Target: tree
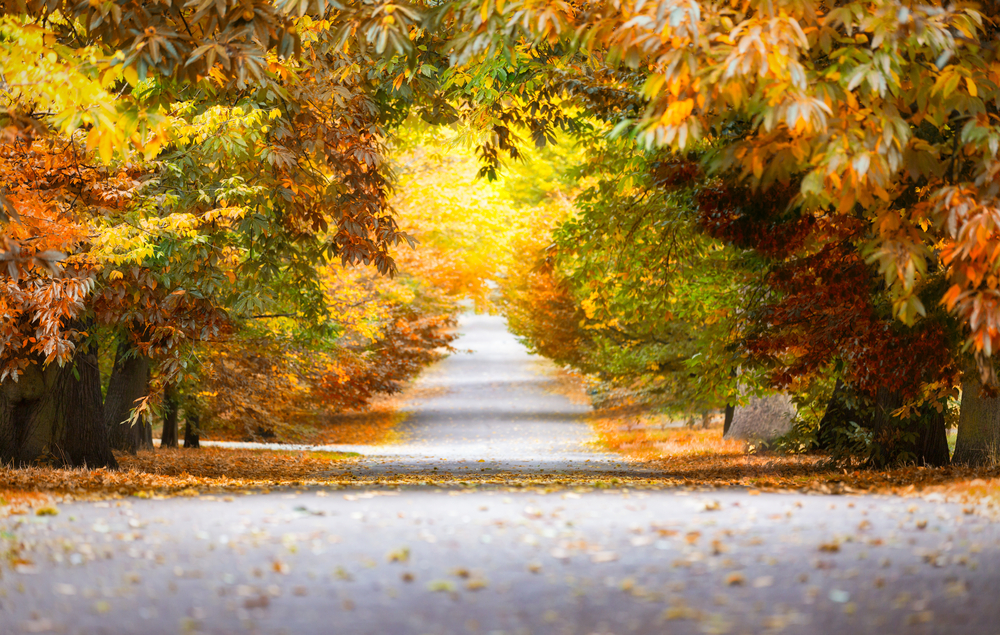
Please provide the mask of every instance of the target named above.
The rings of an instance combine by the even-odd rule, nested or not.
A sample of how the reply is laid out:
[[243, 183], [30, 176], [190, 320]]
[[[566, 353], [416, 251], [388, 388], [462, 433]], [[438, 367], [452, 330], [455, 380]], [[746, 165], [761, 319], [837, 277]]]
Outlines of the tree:
[[118, 344], [104, 402], [104, 417], [112, 448], [134, 454], [140, 449], [152, 449], [152, 429], [150, 423], [143, 420], [133, 421], [132, 412], [138, 401], [149, 395], [150, 369], [150, 358], [128, 349], [127, 345]]
[[[847, 240], [857, 260], [875, 264], [884, 278], [889, 315], [910, 326], [940, 305], [957, 318], [965, 342], [974, 351], [985, 379], [993, 381], [991, 357], [996, 332], [992, 253], [997, 237], [992, 219], [995, 195], [994, 167], [998, 137], [990, 104], [998, 88], [991, 73], [996, 61], [992, 27], [978, 10], [967, 6], [911, 8], [892, 2], [851, 3], [830, 8], [793, 3], [780, 6], [749, 2], [737, 7], [710, 3], [687, 7], [650, 3], [638, 10], [596, 4], [576, 17], [581, 46], [589, 50], [608, 45], [608, 56], [634, 68], [650, 65], [643, 91], [645, 110], [632, 121], [639, 142], [683, 150], [710, 138], [715, 147], [702, 161], [711, 174], [746, 185], [753, 193], [791, 187], [789, 198], [779, 211], [797, 219], [823, 221], [835, 228], [854, 228]], [[911, 334], [936, 352], [936, 372], [948, 375], [950, 363], [940, 363], [948, 347], [940, 316]], [[836, 231], [810, 249], [818, 253], [843, 239]], [[874, 334], [890, 333], [887, 343], [900, 335], [893, 327]], [[857, 363], [856, 368], [879, 368], [873, 364]], [[884, 379], [891, 383], [895, 368]]]
[[178, 392], [175, 384], [169, 384], [164, 388], [163, 399], [163, 419], [160, 448], [178, 448], [178, 421], [179, 407]]
[[[997, 89], [991, 74], [996, 61], [990, 24], [978, 10], [965, 6], [916, 8], [880, 1], [821, 7], [805, 3], [605, 3], [532, 5], [513, 3], [483, 11], [481, 23], [465, 14], [472, 27], [454, 55], [473, 55], [526, 40], [542, 51], [557, 42], [565, 46], [558, 71], [566, 91], [585, 106], [598, 106], [613, 91], [629, 91], [614, 131], [631, 136], [641, 146], [695, 154], [706, 193], [716, 188], [733, 203], [722, 205], [722, 222], [740, 224], [749, 196], [776, 200], [756, 244], [745, 246], [765, 256], [787, 236], [805, 240], [779, 258], [804, 263], [840, 248], [862, 267], [878, 267], [865, 273], [866, 305], [879, 312], [879, 320], [869, 321], [872, 341], [889, 334], [884, 343], [905, 339], [939, 345], [933, 377], [906, 388], [920, 399], [908, 405], [892, 395], [892, 382], [904, 368], [887, 369], [885, 403], [897, 403], [896, 414], [937, 406], [953, 383], [955, 338], [972, 348], [985, 379], [992, 382], [991, 353], [996, 332], [992, 267], [997, 235], [993, 221], [995, 156], [999, 138], [990, 104]], [[885, 461], [907, 457], [906, 444], [894, 443]], [[912, 434], [904, 417], [886, 439]], [[473, 2], [449, 8], [452, 16], [473, 11]], [[791, 273], [795, 262], [775, 263]], [[874, 405], [878, 389], [865, 391]], [[822, 281], [810, 291], [825, 294]], [[861, 359], [850, 372], [864, 372]], [[957, 320], [951, 330], [946, 313]]]
[[[396, 230], [387, 202], [388, 180], [382, 157], [381, 110], [369, 92], [376, 89], [366, 76], [341, 72], [342, 51], [353, 35], [290, 13], [300, 4], [245, 3], [238, 9], [218, 5], [129, 7], [31, 3], [25, 7], [2, 7], [3, 97], [7, 109], [2, 119], [11, 185], [2, 192], [4, 259], [8, 265], [2, 381], [16, 382], [27, 368], [62, 365], [68, 373], [74, 352], [92, 333], [68, 327], [82, 316], [96, 324], [115, 325], [126, 352], [113, 372], [109, 420], [119, 424], [148, 371], [128, 361], [157, 358], [167, 378], [183, 366], [188, 342], [217, 335], [258, 308], [279, 300], [288, 288], [301, 307], [309, 304], [316, 263], [332, 253], [347, 263], [373, 263], [383, 274], [395, 269], [387, 248], [406, 238]], [[340, 10], [320, 4], [318, 11], [352, 22], [356, 17], [368, 21], [367, 6]], [[59, 167], [29, 165], [41, 153], [59, 158]], [[278, 299], [260, 293], [259, 279], [272, 283]], [[40, 232], [34, 207], [43, 208], [48, 226]], [[71, 276], [59, 264], [67, 254], [74, 265]], [[185, 162], [202, 169], [185, 181]], [[272, 134], [260, 145], [251, 137]], [[309, 56], [288, 57], [302, 52], [304, 40]], [[229, 206], [226, 196], [247, 205]], [[180, 111], [171, 110], [173, 102], [183, 100]], [[33, 460], [18, 448], [19, 460]], [[49, 236], [48, 246], [34, 236]]]
[[94, 322], [85, 315], [85, 299], [94, 286], [86, 263], [64, 257], [87, 239], [86, 228], [77, 215], [79, 208], [92, 202], [100, 175], [80, 164], [71, 151], [23, 141], [4, 145], [0, 151], [0, 171], [7, 186], [8, 213], [19, 219], [5, 227], [3, 259], [6, 263], [0, 300], [4, 316], [0, 333], [0, 381], [3, 397], [0, 407], [0, 461], [22, 464], [37, 460], [97, 466], [114, 465], [104, 424], [95, 340], [87, 338]]
[[1000, 458], [1000, 399], [982, 384], [979, 373], [974, 364], [967, 363], [962, 376], [962, 392], [960, 418], [953, 462], [976, 467], [983, 466], [994, 466]]
[[[4, 146], [11, 185], [0, 194], [8, 295], [0, 382], [37, 365], [69, 364], [78, 350], [96, 345], [82, 323], [115, 331], [111, 337], [156, 363], [167, 379], [181, 372], [198, 342], [238, 332], [257, 316], [294, 312], [321, 329], [329, 322], [321, 271], [328, 260], [371, 265], [385, 275], [397, 271], [392, 249], [409, 240], [392, 215], [387, 138], [412, 110], [433, 124], [461, 120], [471, 125], [482, 176], [497, 180], [506, 158], [519, 159], [527, 140], [544, 147], [569, 132], [601, 151], [600, 136], [624, 139], [618, 154], [636, 153], [632, 183], [598, 186], [581, 201], [581, 218], [562, 227], [551, 276], [533, 282], [577, 303], [587, 319], [586, 352], [603, 367], [687, 401], [732, 403], [735, 357], [747, 354], [740, 372], [766, 374], [776, 386], [835, 374], [870, 412], [865, 425], [879, 464], [907, 458], [940, 463], [939, 407], [957, 382], [956, 352], [968, 347], [987, 386], [996, 383], [991, 358], [1000, 323], [996, 288], [999, 130], [993, 104], [1000, 93], [991, 6], [913, 7], [889, 0], [818, 6], [807, 3], [545, 2], [336, 3], [300, 2], [123, 5], [34, 1], [0, 6]], [[926, 369], [875, 364], [891, 345], [916, 346], [934, 362]], [[732, 271], [754, 302], [746, 307], [712, 292], [733, 289]], [[669, 297], [685, 303], [664, 322], [655, 317]], [[845, 262], [853, 285], [847, 289], [834, 270]], [[612, 169], [618, 160], [609, 151], [597, 161]], [[617, 244], [633, 230], [643, 243]], [[697, 258], [701, 267], [677, 268], [685, 258]], [[663, 264], [660, 277], [637, 273]], [[48, 222], [43, 242], [32, 230]]]

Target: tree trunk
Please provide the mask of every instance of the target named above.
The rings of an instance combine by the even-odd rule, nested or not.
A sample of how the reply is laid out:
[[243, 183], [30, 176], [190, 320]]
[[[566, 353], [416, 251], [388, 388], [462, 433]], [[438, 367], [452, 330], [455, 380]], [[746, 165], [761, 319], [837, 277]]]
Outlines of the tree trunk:
[[869, 457], [870, 463], [877, 468], [884, 468], [896, 462], [902, 439], [902, 427], [891, 413], [902, 405], [902, 396], [896, 391], [891, 391], [885, 388], [878, 388], [875, 397], [874, 414], [866, 426], [871, 430], [874, 447]]
[[966, 367], [962, 380], [962, 396], [955, 452], [952, 462], [976, 467], [983, 466], [994, 466], [1000, 458], [1000, 397], [989, 397], [983, 394], [978, 370], [974, 364]]
[[735, 411], [735, 405], [731, 404], [726, 404], [725, 409], [725, 415], [723, 433], [724, 437], [729, 433], [734, 415]]
[[919, 425], [920, 427], [914, 450], [918, 464], [930, 466], [944, 466], [950, 463], [950, 454], [947, 442], [947, 436], [944, 409], [940, 413], [930, 405], [924, 407]]
[[178, 448], [178, 404], [176, 387], [172, 384], [168, 384], [164, 390], [163, 413], [163, 425], [160, 448]]
[[186, 408], [185, 417], [184, 448], [200, 448], [200, 443], [199, 430], [200, 416], [196, 408], [189, 404]]
[[880, 387], [876, 394], [874, 415], [869, 426], [873, 434], [874, 448], [869, 460], [874, 467], [883, 468], [905, 460], [911, 460], [918, 465], [941, 466], [949, 463], [944, 414], [935, 410], [932, 404], [926, 404], [916, 417], [902, 421], [892, 416], [892, 412], [903, 404], [902, 396], [897, 392]]
[[68, 463], [77, 466], [85, 465], [91, 467], [117, 467], [117, 463], [112, 452], [103, 415], [100, 372], [98, 362], [96, 345], [87, 350], [79, 352], [74, 360], [75, 368], [65, 374], [62, 409], [66, 424], [64, 430], [62, 445], [68, 458]]
[[141, 420], [131, 423], [131, 417], [136, 401], [148, 395], [150, 368], [150, 359], [144, 356], [129, 354], [130, 348], [123, 342], [118, 345], [104, 406], [105, 421], [110, 433], [111, 444], [114, 449], [134, 454], [140, 449], [152, 449], [151, 426], [148, 422]]
[[755, 442], [769, 442], [791, 431], [796, 413], [795, 407], [787, 394], [780, 393], [763, 397], [751, 397], [746, 405], [735, 409], [731, 425], [724, 438], [743, 439]]
[[40, 362], [27, 367], [17, 383], [10, 380], [0, 383], [0, 462], [20, 466], [39, 463], [61, 466], [118, 467], [111, 450], [102, 412], [100, 377], [96, 352], [93, 348], [80, 348], [71, 363], [61, 367], [53, 363], [44, 367]]

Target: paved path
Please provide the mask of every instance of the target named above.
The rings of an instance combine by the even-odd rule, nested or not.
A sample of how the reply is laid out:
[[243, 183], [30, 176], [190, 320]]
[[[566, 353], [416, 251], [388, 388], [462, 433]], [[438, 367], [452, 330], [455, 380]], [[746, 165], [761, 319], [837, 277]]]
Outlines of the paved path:
[[0, 565], [0, 633], [289, 633], [411, 634], [529, 633], [606, 634], [645, 633], [769, 633], [879, 635], [903, 633], [992, 634], [1000, 629], [998, 569], [1000, 565], [1000, 533], [996, 525], [953, 506], [898, 499], [761, 494], [604, 491], [539, 493], [483, 491], [459, 494], [421, 489], [410, 491], [312, 492], [241, 496], [231, 500], [170, 499], [68, 505], [53, 518], [21, 517], [0, 521], [8, 547], [20, 544], [17, 571]]
[[[227, 633], [463, 634], [788, 633], [807, 635], [981, 634], [1000, 633], [1000, 528], [973, 510], [933, 501], [880, 497], [808, 496], [729, 491], [524, 490], [415, 488], [291, 491], [249, 495], [65, 504], [57, 517], [15, 516], [0, 520], [0, 635], [45, 632], [89, 635]], [[628, 469], [590, 447], [586, 428], [573, 418], [580, 408], [546, 389], [546, 378], [490, 319], [473, 318], [463, 325], [478, 353], [451, 357], [431, 377], [447, 390], [414, 406], [407, 443], [364, 460], [373, 471], [502, 469], [523, 472]]]
[[[369, 474], [435, 471], [452, 474], [493, 472], [546, 473], [591, 471], [598, 474], [628, 469], [620, 457], [596, 450], [593, 434], [580, 416], [589, 411], [588, 404], [575, 402], [560, 392], [551, 362], [528, 353], [507, 330], [503, 317], [468, 314], [462, 316], [459, 325], [461, 337], [453, 344], [458, 351], [424, 373], [418, 384], [427, 395], [408, 406], [409, 416], [401, 428], [402, 442], [384, 446], [342, 445], [303, 446], [281, 445], [286, 449], [302, 449], [356, 452], [366, 457], [358, 464], [349, 469]], [[261, 443], [206, 442], [225, 447], [263, 448], [275, 446]]]

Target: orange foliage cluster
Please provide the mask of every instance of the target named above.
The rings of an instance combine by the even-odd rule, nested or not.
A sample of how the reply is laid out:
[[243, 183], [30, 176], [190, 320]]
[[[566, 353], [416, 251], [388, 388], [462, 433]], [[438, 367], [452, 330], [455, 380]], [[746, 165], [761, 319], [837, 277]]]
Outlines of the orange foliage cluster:
[[396, 419], [384, 396], [396, 393], [425, 366], [440, 358], [455, 336], [452, 330], [454, 319], [448, 314], [426, 314], [401, 306], [393, 310], [393, 317], [382, 327], [380, 338], [369, 346], [336, 348], [329, 351], [313, 350], [287, 342], [266, 338], [213, 345], [206, 359], [200, 396], [207, 405], [205, 416], [209, 422], [205, 437], [215, 439], [275, 439], [288, 442], [371, 444], [385, 441]]
[[70, 141], [61, 146], [50, 142], [14, 140], [0, 145], [0, 202], [5, 201], [16, 222], [3, 223], [0, 235], [0, 265], [5, 265], [0, 278], [0, 355], [3, 359], [0, 378], [20, 370], [41, 357], [46, 363], [71, 359], [83, 328], [74, 321], [91, 308], [99, 323], [138, 328], [138, 332], [130, 334], [144, 354], [174, 351], [184, 339], [217, 336], [226, 328], [227, 318], [210, 300], [164, 285], [155, 271], [131, 265], [118, 272], [98, 261], [89, 250], [99, 216], [127, 210], [139, 185], [140, 165], [124, 164], [115, 171], [88, 163], [89, 158]]
[[[709, 235], [744, 249], [750, 249], [770, 259], [769, 293], [747, 312], [750, 323], [744, 349], [756, 360], [773, 369], [772, 384], [788, 389], [798, 381], [821, 373], [838, 359], [844, 362], [844, 379], [859, 392], [873, 397], [880, 387], [900, 393], [905, 399], [915, 398], [924, 384], [939, 382], [949, 385], [957, 383], [958, 368], [953, 361], [954, 348], [945, 325], [938, 319], [927, 319], [908, 329], [891, 317], [876, 273], [857, 248], [870, 228], [853, 217], [817, 218], [790, 207], [799, 186], [775, 186], [756, 193], [727, 182], [713, 182], [701, 188], [696, 197], [701, 223]], [[685, 175], [691, 168], [681, 163], [673, 170]], [[678, 181], [669, 174], [663, 182]]]
[[346, 371], [324, 373], [316, 387], [316, 396], [330, 408], [336, 410], [364, 408], [378, 393], [389, 394], [399, 392], [404, 382], [412, 378], [425, 366], [441, 358], [443, 350], [447, 350], [456, 336], [452, 331], [456, 320], [449, 314], [427, 315], [401, 305], [394, 312], [394, 316], [385, 326], [381, 338], [362, 353], [345, 352], [339, 361], [346, 366]]
[[198, 395], [205, 402], [203, 430], [204, 437], [243, 440], [264, 436], [277, 436], [286, 440], [295, 440], [294, 433], [298, 426], [315, 418], [316, 408], [312, 401], [309, 380], [316, 371], [309, 356], [303, 351], [267, 338], [211, 344], [207, 346]]
[[[463, 255], [455, 250], [442, 249], [430, 244], [420, 244], [417, 248], [400, 250], [394, 255], [401, 270], [420, 279], [425, 280], [441, 293], [450, 296], [463, 296], [479, 299], [488, 297], [489, 290], [481, 271], [470, 271], [469, 264], [463, 260]], [[419, 235], [419, 229], [407, 228], [410, 232]]]
[[908, 328], [891, 320], [875, 305], [876, 291], [872, 271], [854, 250], [842, 244], [828, 245], [814, 254], [775, 266], [769, 282], [780, 300], [768, 302], [763, 309], [760, 325], [746, 342], [747, 350], [758, 360], [771, 363], [783, 357], [787, 364], [778, 364], [773, 380], [776, 385], [790, 387], [797, 379], [812, 375], [838, 357], [846, 361], [844, 375], [854, 388], [872, 396], [881, 387], [898, 391], [906, 398], [915, 398], [922, 384], [944, 380], [949, 386], [957, 382], [957, 367], [953, 361], [953, 347], [945, 327], [940, 321], [928, 319]]
[[[264, 428], [269, 440], [271, 435], [283, 442], [315, 445], [336, 444], [359, 445], [378, 445], [392, 441], [395, 427], [405, 417], [399, 410], [400, 395], [378, 395], [363, 409], [337, 413], [317, 411], [315, 401], [304, 395], [302, 405], [313, 409], [284, 420], [273, 419], [269, 421], [271, 428]], [[202, 438], [230, 441], [243, 441], [260, 437], [259, 429], [248, 427], [245, 419], [235, 418], [217, 419], [208, 430], [203, 430]]]
[[[587, 338], [582, 328], [585, 318], [584, 312], [574, 297], [568, 283], [558, 277], [553, 254], [546, 252], [537, 236], [533, 241], [518, 247], [522, 252], [533, 255], [516, 263], [504, 287], [504, 306], [507, 319], [512, 331], [522, 335], [534, 348], [536, 352], [558, 363], [585, 369]], [[540, 235], [547, 236], [547, 232], [539, 232]]]
[[78, 246], [88, 240], [88, 230], [83, 212], [89, 207], [114, 208], [123, 205], [134, 182], [125, 171], [110, 176], [103, 170], [85, 164], [71, 143], [61, 148], [40, 142], [14, 141], [0, 144], [0, 181], [5, 208], [18, 222], [3, 223], [0, 235], [0, 263], [5, 265], [0, 285], [0, 356], [3, 360], [0, 379], [24, 369], [36, 355], [49, 362], [68, 360], [73, 354], [78, 333], [70, 324], [84, 309], [84, 301], [93, 288], [92, 272], [87, 261], [78, 259], [63, 264], [65, 254], [77, 251]]

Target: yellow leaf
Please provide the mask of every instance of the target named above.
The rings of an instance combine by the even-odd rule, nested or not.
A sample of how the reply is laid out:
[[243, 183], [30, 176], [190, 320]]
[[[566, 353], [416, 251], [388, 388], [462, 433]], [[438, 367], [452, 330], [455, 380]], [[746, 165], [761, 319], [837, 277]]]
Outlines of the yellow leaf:
[[148, 161], [154, 159], [159, 153], [161, 146], [160, 140], [157, 138], [153, 138], [141, 148], [145, 159]]
[[122, 74], [125, 80], [133, 87], [137, 85], [138, 81], [138, 77], [137, 72], [134, 67], [129, 66], [124, 69]]
[[100, 136], [98, 143], [98, 152], [103, 163], [110, 163], [113, 158], [114, 152], [112, 134], [108, 131], [104, 131]]
[[972, 78], [967, 77], [966, 82], [968, 89], [969, 94], [973, 97], [976, 97], [978, 94], [977, 86], [976, 85]]
[[91, 152], [97, 147], [100, 140], [100, 128], [94, 127], [88, 132], [86, 144], [86, 148], [87, 152]]
[[102, 74], [100, 82], [101, 86], [106, 88], [112, 85], [120, 76], [120, 69], [117, 67], [111, 67]]

